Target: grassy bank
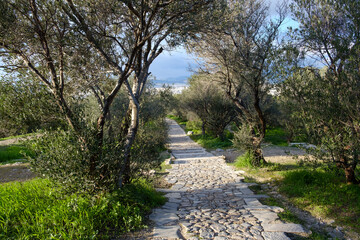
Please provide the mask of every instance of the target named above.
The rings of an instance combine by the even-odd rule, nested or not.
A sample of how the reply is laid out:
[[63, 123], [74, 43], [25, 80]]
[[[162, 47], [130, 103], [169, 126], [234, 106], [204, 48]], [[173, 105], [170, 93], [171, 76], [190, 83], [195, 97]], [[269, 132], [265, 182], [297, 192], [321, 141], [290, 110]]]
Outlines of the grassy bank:
[[2, 138], [0, 138], [0, 141], [6, 140], [13, 139], [23, 138], [35, 135], [37, 133], [29, 133], [27, 134], [19, 135], [6, 137]]
[[24, 154], [29, 155], [33, 154], [25, 147], [25, 146], [17, 144], [13, 144], [15, 145], [1, 146], [0, 147], [0, 164], [3, 164], [15, 162], [20, 159], [25, 159]]
[[40, 179], [34, 179], [34, 180], [22, 183], [14, 182], [0, 185], [0, 239], [108, 239], [119, 236], [119, 234], [139, 229], [144, 227], [144, 215], [150, 211], [153, 207], [163, 204], [166, 200], [161, 194], [156, 192], [149, 184], [142, 180], [133, 183], [125, 187], [120, 191], [116, 191], [110, 194], [106, 194], [95, 196], [88, 194], [77, 195], [75, 194], [69, 195], [62, 192], [48, 180]]
[[288, 196], [295, 205], [309, 211], [314, 215], [319, 217], [335, 219], [335, 224], [346, 226], [350, 229], [360, 234], [360, 185], [349, 185], [344, 182], [344, 176], [333, 171], [325, 171], [322, 169], [315, 170], [301, 170], [286, 172], [285, 171], [283, 180], [279, 183], [280, 189], [279, 187], [280, 192]]
[[244, 155], [239, 157], [233, 165], [237, 168], [245, 171], [247, 176], [247, 181], [252, 182], [270, 183], [278, 188], [279, 192], [287, 197], [295, 206], [308, 211], [314, 216], [324, 219], [335, 219], [334, 224], [342, 226], [349, 230], [360, 234], [360, 185], [349, 185], [345, 183], [345, 178], [344, 174], [335, 170], [331, 169], [324, 165], [317, 168], [310, 166], [299, 165], [295, 163], [274, 164], [270, 164], [261, 168], [254, 168], [249, 165], [249, 156]]

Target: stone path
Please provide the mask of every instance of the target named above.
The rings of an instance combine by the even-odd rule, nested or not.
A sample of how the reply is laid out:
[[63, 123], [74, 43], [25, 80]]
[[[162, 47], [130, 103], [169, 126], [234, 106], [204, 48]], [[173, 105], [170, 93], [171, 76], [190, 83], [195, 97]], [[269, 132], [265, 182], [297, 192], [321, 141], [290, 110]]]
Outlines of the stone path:
[[154, 210], [150, 217], [155, 223], [152, 239], [214, 239], [218, 240], [227, 239], [248, 239], [281, 240], [289, 239], [285, 233], [305, 233], [301, 225], [284, 223], [278, 219], [277, 213], [283, 210], [281, 208], [263, 205], [257, 199], [266, 195], [255, 195], [248, 187], [250, 183], [244, 183], [240, 172], [235, 171], [222, 159], [211, 154], [190, 139], [176, 122], [172, 120], [167, 120], [169, 127], [169, 145], [175, 159], [166, 180], [174, 185], [169, 189], [161, 189], [169, 200], [163, 207]]

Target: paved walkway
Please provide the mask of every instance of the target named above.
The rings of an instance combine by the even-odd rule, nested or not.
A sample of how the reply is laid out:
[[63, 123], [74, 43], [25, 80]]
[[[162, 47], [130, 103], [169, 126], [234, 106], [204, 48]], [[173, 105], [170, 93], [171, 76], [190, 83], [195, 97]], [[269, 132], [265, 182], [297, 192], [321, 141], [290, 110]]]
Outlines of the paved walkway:
[[247, 187], [252, 184], [242, 182], [243, 178], [240, 173], [233, 170], [222, 158], [216, 157], [208, 152], [190, 139], [176, 122], [172, 120], [167, 120], [169, 127], [169, 146], [175, 158], [166, 180], [170, 183], [174, 184], [171, 189], [162, 189], [169, 200], [163, 207], [154, 210], [150, 217], [155, 223], [152, 239], [214, 239], [218, 240], [227, 239], [248, 239], [281, 240], [289, 239], [284, 232], [295, 233], [303, 233], [304, 231], [301, 225], [284, 223], [278, 219], [277, 214], [282, 208], [267, 206], [260, 203], [258, 198], [267, 196], [261, 195], [256, 195]]

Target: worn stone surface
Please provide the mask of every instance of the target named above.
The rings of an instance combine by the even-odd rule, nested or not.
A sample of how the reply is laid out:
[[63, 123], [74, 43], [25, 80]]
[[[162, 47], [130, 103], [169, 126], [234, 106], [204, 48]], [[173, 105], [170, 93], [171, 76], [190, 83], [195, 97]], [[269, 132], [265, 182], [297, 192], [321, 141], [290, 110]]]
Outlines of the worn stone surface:
[[280, 223], [276, 224], [262, 224], [263, 227], [265, 231], [270, 232], [281, 232], [298, 233], [305, 233], [305, 231], [301, 225], [299, 224], [289, 224]]
[[264, 239], [265, 240], [290, 240], [290, 238], [285, 235], [284, 232], [263, 232], [262, 235]]
[[266, 197], [265, 195], [256, 195], [247, 187], [253, 184], [244, 183], [240, 171], [235, 171], [225, 163], [224, 159], [207, 152], [201, 147], [190, 139], [174, 120], [167, 120], [169, 127], [169, 146], [175, 159], [172, 160], [172, 167], [165, 179], [170, 183], [174, 184], [171, 189], [163, 190], [169, 200], [162, 208], [154, 210], [150, 217], [155, 223], [154, 233], [151, 239], [234, 239], [272, 239], [276, 240], [288, 239], [283, 232], [298, 232], [302, 227], [296, 224], [285, 224], [278, 220], [276, 212], [282, 211], [282, 208], [266, 206], [260, 203], [257, 198]]

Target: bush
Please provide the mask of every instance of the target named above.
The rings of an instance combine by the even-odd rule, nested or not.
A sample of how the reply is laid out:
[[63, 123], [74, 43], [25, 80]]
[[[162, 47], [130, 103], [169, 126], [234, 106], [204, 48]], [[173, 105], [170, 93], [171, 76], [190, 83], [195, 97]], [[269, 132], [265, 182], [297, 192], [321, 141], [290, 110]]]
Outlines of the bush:
[[[59, 130], [48, 132], [50, 131], [43, 132], [41, 137], [31, 141], [27, 145], [35, 154], [36, 157], [28, 157], [32, 170], [42, 176], [50, 178], [65, 187], [68, 191], [73, 192], [84, 190], [91, 191], [97, 190], [101, 188], [111, 189], [115, 184], [118, 173], [116, 166], [118, 166], [122, 156], [120, 149], [122, 147], [112, 144], [104, 144], [101, 152], [97, 149], [96, 143], [92, 143], [88, 137], [88, 145], [84, 146], [75, 135], [72, 131]], [[96, 156], [94, 153], [99, 153], [102, 152], [102, 156], [97, 156], [99, 162], [97, 166], [96, 173], [92, 175], [90, 173], [90, 158]], [[100, 181], [103, 185], [98, 185]]]
[[250, 129], [248, 126], [244, 125], [238, 130], [239, 131], [234, 132], [234, 137], [232, 141], [235, 148], [245, 151], [249, 151], [252, 150], [253, 146], [252, 141], [252, 137], [250, 133]]
[[187, 121], [186, 124], [186, 129], [190, 131], [201, 131], [202, 129], [202, 122], [199, 120], [195, 120], [193, 121]]
[[167, 140], [167, 126], [164, 120], [158, 120], [157, 121], [149, 122], [142, 125], [138, 131], [137, 136], [132, 148], [131, 153], [131, 169], [130, 178], [135, 179], [141, 177], [148, 177], [150, 170], [160, 167], [162, 161], [160, 157], [160, 153], [165, 150], [165, 144]]
[[253, 156], [251, 152], [252, 151], [247, 151], [246, 153], [242, 155], [237, 158], [234, 165], [239, 168], [251, 168], [253, 167], [252, 162]]
[[144, 227], [144, 214], [154, 207], [165, 203], [165, 198], [154, 190], [148, 183], [143, 180], [135, 182], [125, 187], [121, 190], [110, 193], [93, 196], [89, 194], [83, 194], [79, 195], [73, 194], [65, 194], [57, 189], [49, 180], [42, 179], [38, 179], [23, 183], [11, 183], [0, 185], [0, 239], [110, 239], [116, 237], [119, 233], [123, 233], [139, 229]]

